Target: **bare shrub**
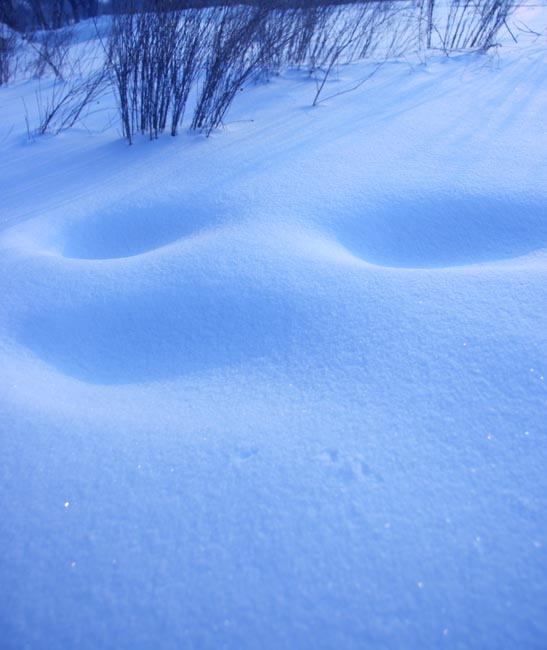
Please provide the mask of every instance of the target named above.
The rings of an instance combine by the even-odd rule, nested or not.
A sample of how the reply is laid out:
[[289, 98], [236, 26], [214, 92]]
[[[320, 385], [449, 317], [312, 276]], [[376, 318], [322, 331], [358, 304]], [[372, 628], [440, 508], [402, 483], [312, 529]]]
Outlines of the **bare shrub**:
[[[264, 48], [264, 65], [269, 64], [272, 69], [288, 66], [305, 67], [316, 82], [316, 93], [313, 100], [314, 105], [319, 103], [328, 80], [340, 65], [374, 56], [382, 44], [384, 60], [390, 54], [407, 46], [409, 30], [408, 9], [407, 3], [400, 3], [389, 0], [376, 0], [342, 3], [317, 2], [313, 0], [302, 0], [273, 9], [266, 23], [268, 33], [275, 33], [268, 48]], [[397, 22], [394, 17], [404, 13], [405, 20]], [[272, 52], [276, 56], [272, 61]]]
[[69, 27], [61, 29], [36, 32], [30, 32], [25, 35], [25, 40], [34, 56], [31, 59], [27, 66], [29, 73], [38, 78], [42, 77], [46, 74], [48, 70], [54, 74], [56, 78], [62, 80], [64, 77], [64, 68], [67, 63], [69, 51], [74, 38], [73, 29]]
[[175, 136], [182, 121], [190, 92], [201, 70], [204, 63], [214, 23], [206, 13], [196, 9], [189, 9], [180, 13], [179, 18], [177, 40], [169, 66], [169, 81], [172, 98], [171, 121], [171, 135]]
[[222, 123], [225, 114], [237, 93], [249, 79], [259, 72], [265, 60], [265, 51], [271, 51], [270, 40], [260, 40], [259, 35], [263, 34], [263, 28], [269, 10], [265, 7], [240, 5], [232, 7], [222, 7], [215, 14], [215, 24], [205, 64], [205, 73], [192, 121], [191, 128], [209, 134]]
[[259, 45], [260, 60], [258, 64], [258, 71], [257, 76], [263, 79], [268, 79], [274, 74], [278, 74], [288, 60], [288, 50], [295, 34], [295, 27], [292, 20], [295, 12], [286, 8], [282, 9], [272, 4], [265, 13], [257, 28], [255, 37]]
[[38, 124], [34, 132], [40, 136], [47, 132], [56, 134], [62, 131], [73, 127], [80, 119], [89, 114], [90, 108], [106, 91], [110, 83], [108, 72], [104, 58], [104, 52], [100, 46], [92, 42], [88, 48], [81, 52], [78, 58], [71, 62], [65, 79], [56, 77], [46, 92], [40, 88], [36, 94], [36, 99], [38, 111]]
[[319, 4], [308, 0], [300, 3], [293, 11], [289, 10], [289, 23], [292, 27], [286, 50], [286, 60], [289, 64], [298, 66], [305, 65], [314, 67], [314, 63], [320, 55], [322, 47], [328, 34], [332, 14], [335, 8], [331, 5], [325, 4]]
[[50, 132], [56, 134], [62, 131], [73, 127], [84, 114], [87, 108], [103, 94], [107, 85], [105, 74], [95, 73], [88, 78], [69, 81], [55, 79], [48, 95], [44, 96], [40, 90], [36, 97], [38, 106], [39, 116], [38, 125], [35, 132], [40, 135]]
[[[221, 125], [230, 106], [240, 90], [252, 79], [267, 78], [286, 66], [305, 67], [317, 82], [313, 105], [325, 100], [327, 83], [341, 65], [357, 60], [371, 59], [378, 67], [390, 56], [421, 47], [440, 48], [447, 52], [459, 49], [488, 50], [513, 7], [510, 0], [450, 0], [442, 6], [434, 0], [417, 0], [405, 2], [394, 0], [368, 0], [341, 2], [322, 0], [270, 0], [237, 4], [231, 1], [206, 3], [202, 7], [181, 8], [181, 0], [129, 0], [140, 4], [125, 4], [114, 18], [108, 49], [108, 56], [119, 104], [123, 132], [130, 142], [136, 133], [147, 133], [153, 139], [169, 127], [171, 134], [176, 134], [183, 119], [192, 89], [197, 93], [190, 128], [209, 134]], [[364, 78], [352, 88], [333, 93], [348, 92], [366, 82]]]
[[419, 10], [427, 47], [440, 49], [447, 53], [460, 50], [471, 50], [486, 51], [495, 45], [495, 40], [501, 28], [507, 24], [507, 19], [518, 5], [512, 0], [452, 0], [447, 7], [433, 0], [419, 0]]
[[17, 34], [13, 31], [0, 23], [0, 85], [8, 83], [14, 74], [17, 62], [16, 57], [16, 53], [18, 42]]
[[137, 13], [130, 6], [126, 12], [115, 16], [109, 41], [108, 56], [118, 98], [124, 135], [131, 143], [134, 133], [148, 133], [152, 139], [165, 130], [170, 117], [170, 132], [175, 135], [183, 117], [189, 93], [203, 63], [203, 58], [208, 46], [211, 27], [209, 20], [212, 10], [203, 10], [207, 13], [194, 9], [182, 12], [172, 11], [163, 3], [156, 3], [154, 11]]
[[365, 59], [373, 55], [381, 42], [385, 37], [386, 27], [393, 16], [393, 2], [370, 2], [358, 5], [349, 9], [342, 7], [337, 7], [330, 17], [330, 24], [328, 30], [324, 28], [317, 54], [314, 49], [312, 63], [316, 71], [315, 75], [317, 87], [313, 105], [318, 104], [326, 83], [335, 68], [341, 64], [346, 64], [357, 59]]

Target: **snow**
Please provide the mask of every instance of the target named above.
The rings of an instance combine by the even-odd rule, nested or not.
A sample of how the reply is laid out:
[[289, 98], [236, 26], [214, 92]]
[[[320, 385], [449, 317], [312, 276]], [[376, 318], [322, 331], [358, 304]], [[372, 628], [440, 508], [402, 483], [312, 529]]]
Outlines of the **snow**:
[[[547, 336], [546, 9], [529, 6], [517, 10], [511, 25], [531, 24], [542, 36], [520, 33], [517, 45], [507, 35], [495, 54], [388, 61], [359, 89], [311, 108], [316, 84], [293, 70], [239, 94], [222, 130], [208, 138], [189, 133], [126, 145], [114, 123], [115, 101], [108, 95], [80, 127], [54, 137], [27, 139], [22, 98], [34, 120], [36, 79], [1, 87], [0, 375], [1, 489], [0, 579], [4, 596], [0, 612], [2, 648], [373, 648], [544, 649], [547, 632], [547, 517]], [[370, 74], [370, 63], [343, 67], [328, 89], [346, 88]]]

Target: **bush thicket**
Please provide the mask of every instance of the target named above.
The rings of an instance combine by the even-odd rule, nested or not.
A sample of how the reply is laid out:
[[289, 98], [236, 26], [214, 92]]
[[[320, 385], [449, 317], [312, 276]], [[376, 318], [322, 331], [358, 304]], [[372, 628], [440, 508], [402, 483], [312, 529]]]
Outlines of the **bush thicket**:
[[[191, 97], [193, 110], [189, 123], [191, 128], [208, 134], [221, 125], [237, 93], [253, 80], [265, 79], [287, 67], [304, 68], [316, 81], [314, 104], [324, 101], [328, 82], [341, 65], [357, 60], [372, 59], [379, 65], [389, 56], [402, 54], [412, 49], [439, 49], [448, 54], [460, 50], [485, 51], [496, 45], [496, 37], [516, 5], [510, 0], [324, 0], [114, 0], [114, 4], [101, 5], [114, 12], [110, 34], [104, 48], [106, 54], [104, 70], [90, 77], [88, 88], [81, 76], [76, 86], [64, 86], [46, 112], [58, 115], [53, 109], [61, 102], [59, 110], [72, 98], [77, 108], [71, 115], [80, 115], [79, 105], [94, 98], [107, 77], [112, 81], [118, 101], [123, 133], [130, 142], [136, 133], [147, 133], [152, 139], [167, 130], [174, 136], [179, 130]], [[40, 76], [49, 71], [62, 83], [69, 43], [67, 30], [50, 30], [67, 22], [76, 22], [83, 17], [97, 15], [98, 0], [0, 0], [0, 21], [16, 28], [25, 22], [44, 29], [38, 34], [26, 34], [26, 43], [35, 53], [33, 74]], [[13, 74], [17, 37], [4, 38], [0, 33], [0, 83], [6, 83]], [[73, 124], [72, 118], [61, 123]]]

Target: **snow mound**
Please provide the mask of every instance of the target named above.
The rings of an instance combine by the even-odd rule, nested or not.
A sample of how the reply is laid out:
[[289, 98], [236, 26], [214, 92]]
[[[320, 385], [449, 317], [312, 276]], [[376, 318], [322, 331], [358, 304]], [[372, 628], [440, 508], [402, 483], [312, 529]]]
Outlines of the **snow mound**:
[[457, 266], [516, 258], [547, 246], [547, 207], [543, 204], [527, 198], [505, 198], [470, 195], [433, 194], [429, 196], [406, 197], [377, 202], [364, 209], [352, 209], [334, 225], [334, 235], [352, 253], [367, 262], [382, 266], [410, 268], [433, 268]]
[[178, 202], [162, 202], [158, 200], [134, 205], [123, 202], [95, 212], [73, 221], [64, 228], [58, 246], [63, 255], [68, 258], [87, 259], [112, 259], [128, 257], [146, 253], [174, 242], [184, 237], [189, 237], [218, 222], [219, 218], [209, 206], [197, 209], [195, 200], [191, 209], [187, 209]]
[[327, 649], [546, 650], [547, 626], [547, 426], [547, 247], [545, 152], [545, 39], [524, 31], [527, 25], [545, 35], [547, 8], [519, 8], [515, 35], [532, 43], [492, 48], [491, 56], [427, 54], [427, 65], [387, 59], [370, 78], [372, 61], [343, 66], [329, 82], [329, 91], [356, 89], [308, 110], [316, 85], [303, 71], [277, 75], [238, 94], [224, 130], [207, 138], [183, 131], [178, 138], [136, 138], [132, 148], [120, 143], [116, 126], [102, 127], [115, 98], [104, 97], [79, 129], [27, 143], [22, 95], [31, 117], [40, 79], [0, 87], [0, 394], [1, 488], [0, 583], [8, 597], [0, 608], [2, 649], [128, 648], [227, 650]]
[[16, 337], [38, 357], [64, 374], [92, 384], [130, 384], [154, 381], [240, 364], [246, 360], [271, 354], [277, 344], [286, 339], [293, 320], [294, 307], [284, 297], [241, 282], [237, 287], [217, 280], [191, 278], [188, 282], [179, 281], [163, 288], [157, 287], [133, 291], [86, 294], [85, 288], [64, 303], [38, 313], [29, 312], [19, 325]]

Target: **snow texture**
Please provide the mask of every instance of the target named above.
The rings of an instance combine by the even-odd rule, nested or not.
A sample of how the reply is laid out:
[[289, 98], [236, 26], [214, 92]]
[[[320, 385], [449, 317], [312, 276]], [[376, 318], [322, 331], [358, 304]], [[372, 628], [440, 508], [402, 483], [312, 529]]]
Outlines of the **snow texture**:
[[[292, 71], [240, 93], [223, 130], [207, 138], [189, 134], [126, 146], [115, 127], [100, 131], [115, 102], [111, 99], [79, 129], [27, 142], [21, 97], [32, 112], [37, 81], [20, 81], [0, 89], [0, 296], [0, 439], [1, 445], [0, 644], [3, 649], [366, 649], [545, 650], [547, 641], [547, 228], [545, 7], [522, 7], [511, 25], [532, 25], [542, 36], [520, 33], [518, 45], [507, 38], [495, 55], [431, 56], [426, 64], [390, 60], [358, 90], [311, 109], [314, 82]], [[371, 72], [367, 63], [343, 67], [328, 91], [349, 87]]]

